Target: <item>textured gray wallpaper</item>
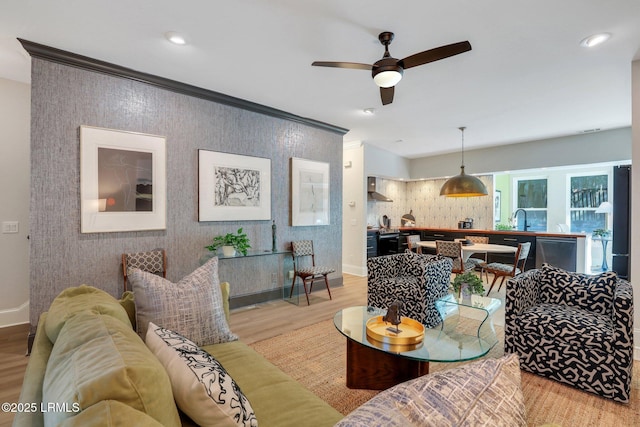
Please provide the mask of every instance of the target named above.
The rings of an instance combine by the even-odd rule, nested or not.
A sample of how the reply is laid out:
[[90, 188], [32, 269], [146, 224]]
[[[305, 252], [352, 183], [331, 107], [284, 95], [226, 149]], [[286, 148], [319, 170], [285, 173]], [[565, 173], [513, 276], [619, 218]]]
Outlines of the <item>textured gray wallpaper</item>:
[[[54, 297], [66, 287], [88, 284], [98, 287], [117, 297], [122, 293], [123, 285], [120, 257], [122, 253], [164, 247], [168, 254], [168, 279], [176, 281], [198, 267], [213, 236], [244, 227], [255, 249], [271, 249], [271, 221], [198, 222], [197, 150], [202, 149], [269, 158], [272, 162], [272, 218], [276, 220], [278, 249], [286, 249], [290, 240], [313, 239], [321, 264], [333, 266], [337, 271], [329, 277], [341, 283], [342, 266], [342, 136], [333, 132], [184, 95], [136, 81], [101, 74], [34, 58], [32, 62], [32, 79], [30, 253], [30, 319], [33, 329], [41, 312], [46, 311]], [[166, 136], [167, 145], [167, 229], [162, 231], [80, 234], [79, 125], [85, 125]], [[290, 227], [290, 195], [289, 160], [292, 156], [330, 163], [330, 227]], [[283, 254], [249, 259], [221, 261], [221, 279], [232, 283], [232, 297], [264, 293], [274, 288], [272, 272], [278, 272], [276, 288], [285, 280], [286, 263]]]

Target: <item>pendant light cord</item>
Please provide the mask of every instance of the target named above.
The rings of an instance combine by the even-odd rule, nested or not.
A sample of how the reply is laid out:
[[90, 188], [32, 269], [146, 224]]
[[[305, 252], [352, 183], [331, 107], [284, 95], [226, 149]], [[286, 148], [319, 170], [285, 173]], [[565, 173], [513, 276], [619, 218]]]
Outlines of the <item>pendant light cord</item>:
[[463, 126], [464, 127], [459, 127], [459, 129], [462, 133], [462, 151], [461, 155], [462, 159], [462, 163], [461, 165], [463, 169], [464, 167], [464, 130], [467, 128]]

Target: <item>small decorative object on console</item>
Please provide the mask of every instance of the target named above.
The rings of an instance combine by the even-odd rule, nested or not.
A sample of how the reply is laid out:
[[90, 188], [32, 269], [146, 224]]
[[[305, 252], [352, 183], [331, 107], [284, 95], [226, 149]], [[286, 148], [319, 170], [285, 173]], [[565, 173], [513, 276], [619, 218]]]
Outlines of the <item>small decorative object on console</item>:
[[383, 321], [386, 323], [390, 323], [396, 328], [386, 328], [391, 332], [398, 334], [402, 331], [398, 329], [398, 326], [401, 322], [401, 314], [400, 316], [401, 311], [402, 303], [397, 300], [391, 304], [386, 313], [383, 317]]

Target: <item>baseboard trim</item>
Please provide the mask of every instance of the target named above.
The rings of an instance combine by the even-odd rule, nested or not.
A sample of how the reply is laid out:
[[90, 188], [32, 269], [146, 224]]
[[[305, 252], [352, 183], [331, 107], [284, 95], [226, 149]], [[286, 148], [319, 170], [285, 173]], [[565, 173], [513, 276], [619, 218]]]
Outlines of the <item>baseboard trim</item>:
[[0, 327], [7, 327], [22, 324], [29, 323], [29, 300], [18, 307], [4, 310], [0, 310]]
[[343, 273], [345, 273], [361, 277], [363, 277], [367, 276], [367, 274], [366, 267], [355, 265], [344, 264], [343, 263], [342, 268]]
[[[288, 283], [283, 286], [285, 287], [262, 292], [238, 296], [234, 297], [230, 297], [229, 306], [230, 309], [234, 309], [244, 307], [276, 300], [284, 299], [284, 292], [290, 292], [290, 283]], [[329, 281], [330, 289], [343, 286], [343, 277], [331, 279]], [[321, 292], [327, 292], [323, 282], [317, 282], [313, 288], [312, 293]], [[304, 299], [304, 291], [302, 291], [301, 298]]]

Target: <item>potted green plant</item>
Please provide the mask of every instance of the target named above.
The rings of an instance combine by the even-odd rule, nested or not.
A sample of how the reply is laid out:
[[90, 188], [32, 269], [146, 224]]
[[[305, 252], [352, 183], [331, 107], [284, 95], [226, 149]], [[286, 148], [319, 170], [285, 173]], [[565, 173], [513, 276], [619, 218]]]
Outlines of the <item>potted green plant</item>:
[[205, 247], [207, 250], [214, 251], [221, 247], [225, 256], [235, 256], [236, 251], [243, 254], [245, 257], [247, 254], [247, 250], [251, 247], [247, 235], [243, 232], [243, 228], [239, 228], [236, 233], [227, 233], [226, 235], [214, 237], [212, 244]]
[[594, 237], [605, 238], [609, 237], [611, 233], [611, 230], [605, 229], [596, 229], [594, 230], [593, 230], [592, 234]]
[[509, 224], [499, 223], [495, 225], [495, 229], [498, 230], [511, 230], [514, 228]]
[[477, 294], [480, 295], [484, 294], [484, 288], [483, 284], [482, 279], [472, 272], [466, 272], [466, 273], [457, 275], [454, 280], [450, 287], [454, 294], [459, 298], [462, 296]]

